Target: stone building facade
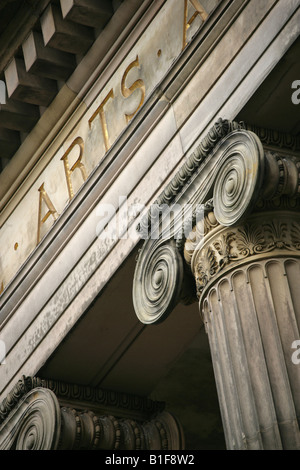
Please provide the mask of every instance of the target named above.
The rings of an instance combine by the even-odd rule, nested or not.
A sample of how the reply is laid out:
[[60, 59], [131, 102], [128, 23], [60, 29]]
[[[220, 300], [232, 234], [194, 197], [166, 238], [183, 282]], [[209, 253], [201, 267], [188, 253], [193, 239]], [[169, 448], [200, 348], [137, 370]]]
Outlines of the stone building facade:
[[300, 0], [26, 0], [5, 0], [0, 7], [0, 353], [0, 449], [196, 450], [201, 449], [299, 449], [300, 332], [299, 268], [300, 252], [300, 69], [299, 60]]

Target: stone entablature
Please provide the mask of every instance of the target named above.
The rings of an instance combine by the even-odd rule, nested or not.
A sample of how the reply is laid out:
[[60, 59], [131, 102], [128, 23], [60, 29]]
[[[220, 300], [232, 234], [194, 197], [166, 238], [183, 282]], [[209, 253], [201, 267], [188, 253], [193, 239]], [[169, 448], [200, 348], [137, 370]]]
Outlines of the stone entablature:
[[[61, 139], [58, 148], [50, 151], [52, 157], [45, 165], [45, 153], [40, 156], [38, 177], [32, 181], [30, 187], [2, 227], [0, 237], [1, 244], [7, 248], [1, 253], [0, 294], [35, 248], [45, 236], [92, 173], [103, 160], [108, 151], [118, 139], [135, 115], [148, 99], [165, 76], [175, 60], [187, 46], [192, 37], [201, 27], [212, 11], [219, 4], [217, 0], [210, 2], [207, 11], [198, 5], [197, 10], [189, 0], [174, 4], [168, 0], [164, 3], [145, 30], [115, 69], [111, 72], [108, 80], [103, 81], [102, 75], [94, 79], [89, 89], [81, 92], [87, 110], [83, 113], [80, 105], [71, 120], [64, 125], [65, 138]], [[68, 29], [68, 14], [64, 19], [56, 20], [59, 15], [59, 8], [50, 3], [40, 20], [45, 44], [40, 40], [45, 62], [50, 61], [49, 43], [52, 48], [60, 44], [59, 38], [63, 35], [65, 48], [80, 46], [87, 53], [84, 43], [85, 34], [74, 27], [74, 38]], [[1, 114], [9, 109], [9, 101], [20, 94], [28, 104], [34, 99], [39, 99], [45, 94], [48, 100], [51, 87], [46, 82], [39, 92], [32, 89], [35, 84], [30, 71], [24, 72], [26, 78], [25, 83], [19, 83], [19, 66], [23, 71], [24, 66], [21, 59], [14, 59], [9, 65], [6, 71], [6, 79], [9, 96], [7, 105], [0, 107], [0, 128], [1, 126]], [[84, 3], [83, 13], [87, 9], [86, 17], [93, 19], [96, 12], [108, 21], [113, 12], [109, 8], [109, 1], [106, 9], [101, 6], [89, 9]], [[32, 49], [37, 39], [34, 35], [26, 40], [24, 51], [33, 55]], [[41, 66], [37, 67], [36, 74], [47, 73], [48, 68], [44, 66], [41, 73]], [[62, 0], [62, 10], [78, 11], [77, 4], [67, 10]], [[56, 70], [58, 66], [54, 61], [51, 70]], [[29, 39], [32, 39], [32, 45], [26, 46]], [[40, 60], [37, 52], [36, 63]], [[65, 58], [61, 63], [68, 64]], [[56, 134], [62, 134], [60, 128]], [[48, 102], [38, 104], [45, 106]], [[122, 5], [120, 12], [126, 7]]]

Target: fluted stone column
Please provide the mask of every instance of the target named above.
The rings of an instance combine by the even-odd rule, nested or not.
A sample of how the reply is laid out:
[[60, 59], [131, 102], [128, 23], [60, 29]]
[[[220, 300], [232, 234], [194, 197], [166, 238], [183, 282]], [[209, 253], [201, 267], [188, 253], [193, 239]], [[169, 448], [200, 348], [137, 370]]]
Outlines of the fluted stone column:
[[[300, 415], [300, 367], [292, 361], [292, 343], [299, 338], [300, 310], [300, 213], [286, 209], [263, 211], [249, 216], [245, 223], [234, 228], [218, 225], [210, 228], [193, 252], [191, 266], [195, 275], [200, 301], [200, 309], [209, 340], [225, 435], [228, 449], [300, 449], [299, 419]], [[288, 200], [282, 201], [281, 205], [288, 205]], [[213, 220], [215, 216], [211, 212], [208, 217]]]
[[202, 220], [195, 227], [185, 246], [185, 257], [195, 277], [201, 313], [209, 339], [226, 440], [228, 449], [300, 449], [299, 421], [300, 417], [300, 367], [292, 361], [294, 342], [300, 339], [300, 250], [299, 157], [266, 151], [265, 156], [264, 180], [259, 195], [251, 211], [244, 217], [234, 217], [242, 206], [238, 194], [243, 191], [244, 180], [239, 173], [240, 164], [234, 165], [234, 157], [230, 158], [219, 173], [214, 199], [215, 209], [207, 212]]

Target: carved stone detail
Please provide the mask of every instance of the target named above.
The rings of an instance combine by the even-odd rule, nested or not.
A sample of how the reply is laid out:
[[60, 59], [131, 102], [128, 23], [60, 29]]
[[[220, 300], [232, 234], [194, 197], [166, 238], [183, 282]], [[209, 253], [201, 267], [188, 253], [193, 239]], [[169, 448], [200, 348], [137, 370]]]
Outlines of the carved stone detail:
[[[36, 378], [23, 377], [17, 384], [1, 405], [0, 436], [0, 450], [12, 449], [21, 450], [49, 450], [53, 449], [64, 450], [141, 450], [179, 450], [184, 448], [184, 436], [180, 425], [173, 415], [165, 411], [157, 411], [146, 419], [133, 419], [99, 413], [95, 402], [85, 402], [86, 409], [73, 407], [71, 401], [69, 406], [62, 405], [55, 393], [45, 386], [51, 383], [59, 388], [63, 384]], [[65, 388], [71, 390], [68, 383]]]
[[262, 147], [253, 139], [250, 133], [248, 139], [240, 140], [228, 146], [226, 154], [226, 158], [216, 178], [213, 192], [214, 212], [215, 216], [219, 223], [225, 226], [231, 226], [242, 221], [253, 209], [257, 200], [255, 196], [260, 192], [264, 175], [262, 169], [264, 166], [264, 153]]
[[285, 214], [281, 213], [280, 215], [270, 214], [268, 219], [266, 214], [259, 216], [254, 215], [248, 218], [247, 223], [237, 227], [225, 228], [221, 226], [205, 237], [200, 244], [199, 249], [196, 249], [191, 260], [191, 267], [195, 275], [197, 292], [199, 298], [202, 294], [204, 289], [225, 271], [234, 267], [246, 261], [250, 257], [257, 257], [261, 259], [267, 255], [274, 254], [300, 256], [300, 213], [295, 220], [295, 214]]
[[23, 376], [16, 384], [8, 395], [0, 404], [0, 425], [7, 417], [25, 395], [36, 388], [45, 388], [51, 390], [55, 395], [62, 406], [72, 404], [72, 406], [80, 409], [84, 409], [88, 406], [103, 412], [118, 413], [119, 416], [142, 420], [146, 420], [153, 415], [162, 412], [165, 406], [164, 402], [154, 401], [148, 398], [101, 388], [75, 384], [44, 378]]
[[[263, 214], [261, 220], [253, 225], [249, 225], [249, 216], [245, 227], [234, 227], [225, 235], [233, 237], [228, 244], [224, 244], [224, 231], [219, 227], [222, 232], [219, 239], [207, 245], [206, 236], [220, 225], [215, 216], [215, 209], [204, 215], [203, 219], [197, 223], [187, 240], [184, 249], [184, 257], [189, 266], [197, 246], [199, 250], [202, 245], [206, 243], [206, 247], [199, 256], [203, 260], [198, 264], [196, 279], [198, 297], [213, 276], [219, 274], [222, 269], [229, 264], [240, 261], [245, 257], [266, 253], [276, 249], [299, 250], [298, 225], [297, 220], [300, 209], [300, 158], [295, 156], [285, 156], [269, 150], [265, 154], [265, 174], [260, 195], [253, 210], [253, 214]], [[232, 189], [230, 175], [222, 186]], [[279, 220], [280, 214], [285, 214], [285, 222]], [[226, 254], [222, 255], [220, 249], [226, 250]], [[208, 261], [214, 259], [213, 264], [208, 265]], [[217, 261], [218, 269], [214, 266]], [[266, 224], [266, 217], [270, 218]], [[225, 220], [222, 226], [227, 225]], [[209, 274], [212, 268], [214, 273]]]
[[18, 450], [52, 450], [57, 448], [60, 432], [60, 408], [57, 400], [52, 391], [40, 388], [35, 388], [22, 398], [8, 416], [7, 421], [0, 426], [0, 449], [3, 450], [13, 449]]
[[296, 156], [290, 155], [288, 156], [280, 154], [274, 151], [265, 151], [265, 174], [263, 190], [261, 195], [262, 199], [269, 200], [271, 199], [276, 200], [282, 196], [286, 196], [289, 198], [297, 198], [300, 194], [300, 158]]
[[272, 129], [263, 128], [263, 127], [256, 126], [250, 123], [243, 123], [243, 126], [245, 129], [255, 133], [259, 137], [264, 147], [270, 147], [276, 148], [282, 150], [286, 150], [290, 152], [300, 152], [300, 135], [295, 135], [289, 134]]
[[[248, 180], [235, 160], [235, 155], [226, 161], [219, 173], [219, 182], [214, 187], [212, 207], [195, 224], [184, 245], [184, 257], [194, 275], [200, 311], [209, 338], [226, 440], [228, 449], [300, 449], [299, 412], [299, 370], [291, 360], [291, 345], [299, 336], [297, 321], [298, 313], [297, 291], [299, 283], [300, 245], [300, 157], [295, 155], [285, 155], [269, 149], [264, 151], [263, 181], [258, 197], [246, 217], [235, 217], [235, 202], [243, 201], [239, 194], [240, 189]], [[219, 206], [223, 214], [218, 214]]]
[[0, 404], [0, 424], [5, 420], [8, 415], [14, 408], [18, 403], [21, 398], [27, 393], [31, 391], [32, 389], [41, 385], [41, 381], [35, 378], [23, 376], [17, 383], [10, 392], [4, 400]]
[[[226, 120], [219, 119], [200, 143], [194, 152], [189, 156], [187, 160], [154, 203], [157, 206], [170, 205], [184, 187], [191, 179], [194, 174], [205, 161], [220, 141], [234, 131], [243, 129], [245, 124]], [[137, 230], [144, 234], [148, 232], [149, 226], [151, 223], [151, 215], [150, 211], [142, 220]]]
[[[207, 136], [179, 171], [142, 221], [139, 229], [146, 239], [138, 258], [133, 285], [133, 301], [136, 314], [140, 321], [146, 324], [163, 321], [181, 299], [196, 299], [185, 281], [186, 275], [183, 260], [189, 250], [187, 247], [183, 254], [182, 249], [186, 235], [186, 227], [197, 218], [202, 209], [207, 215], [205, 225], [221, 224], [228, 226], [238, 223], [250, 213], [258, 200], [261, 190], [264, 175], [265, 157], [261, 144], [254, 134], [242, 130], [238, 124], [220, 121], [212, 129]], [[211, 218], [212, 196], [213, 199], [214, 214]], [[207, 277], [203, 271], [203, 280]], [[212, 260], [214, 253], [210, 253]]]
[[145, 324], [150, 323], [157, 322], [163, 319], [173, 310], [180, 298], [183, 285], [184, 270], [183, 269], [183, 261], [177, 248], [174, 240], [157, 242], [151, 240], [150, 243], [145, 244], [139, 255], [133, 283], [133, 298], [135, 311], [140, 321]]
[[151, 420], [143, 423], [127, 419], [119, 419], [113, 416], [100, 416], [91, 411], [86, 411], [82, 412], [69, 408], [62, 408], [62, 428], [60, 441], [58, 446], [58, 450], [63, 450], [67, 449], [76, 450], [129, 450], [181, 450], [184, 446], [184, 439], [182, 431], [176, 420], [170, 413], [164, 412], [158, 415]]
[[[229, 449], [300, 449], [299, 414], [299, 366], [296, 370], [291, 360], [291, 344], [299, 335], [298, 321], [299, 309], [297, 294], [300, 278], [300, 155], [288, 155], [275, 149], [276, 143], [287, 149], [299, 150], [298, 140], [284, 140], [284, 136], [274, 133], [258, 135], [269, 148], [263, 148], [261, 140], [250, 130], [243, 130], [242, 124], [219, 138], [208, 138], [205, 144], [205, 151], [197, 149], [167, 187], [158, 200], [172, 209], [177, 204], [177, 212], [169, 223], [170, 233], [164, 243], [176, 242], [176, 256], [181, 255], [193, 275], [201, 313], [209, 338], [227, 445]], [[166, 223], [159, 241], [146, 241], [137, 268], [139, 272], [153, 269], [151, 257], [155, 260], [154, 251], [162, 245], [163, 236], [167, 231]], [[181, 218], [180, 204], [190, 204], [191, 208], [188, 217], [192, 224], [187, 234]], [[187, 279], [186, 270], [179, 265], [184, 276], [179, 285], [172, 286], [179, 292]], [[139, 227], [149, 232], [150, 214]], [[155, 303], [151, 302], [154, 308], [150, 321], [162, 320], [164, 316], [155, 317]], [[169, 305], [163, 304], [169, 314], [175, 302]], [[168, 282], [177, 278], [174, 270]], [[164, 224], [163, 212], [158, 223]], [[210, 136], [215, 136], [216, 126]], [[145, 307], [142, 302], [138, 309]]]

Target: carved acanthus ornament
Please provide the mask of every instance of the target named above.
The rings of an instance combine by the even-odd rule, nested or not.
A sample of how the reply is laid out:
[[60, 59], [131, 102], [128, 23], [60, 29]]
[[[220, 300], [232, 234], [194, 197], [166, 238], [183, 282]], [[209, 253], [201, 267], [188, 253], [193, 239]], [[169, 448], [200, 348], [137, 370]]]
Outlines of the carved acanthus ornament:
[[19, 450], [115, 450], [171, 450], [182, 449], [184, 445], [184, 438], [180, 425], [172, 415], [163, 409], [163, 403], [135, 396], [93, 388], [29, 377], [23, 377], [17, 384], [0, 406], [0, 450], [12, 449]]
[[[250, 218], [245, 225], [234, 227], [229, 230], [219, 226], [218, 230], [211, 232], [209, 237], [205, 238], [205, 243], [196, 250], [192, 258], [190, 256], [190, 251], [185, 256], [191, 264], [191, 268], [195, 274], [197, 293], [199, 298], [209, 282], [220, 275], [225, 274], [227, 270], [247, 262], [250, 257], [254, 260], [258, 260], [267, 257], [272, 253], [273, 256], [300, 256], [300, 214], [296, 219], [294, 214], [288, 214], [282, 215], [278, 218], [271, 218], [266, 221], [266, 214], [258, 216], [260, 217], [255, 216]], [[188, 240], [187, 246], [191, 244]]]

